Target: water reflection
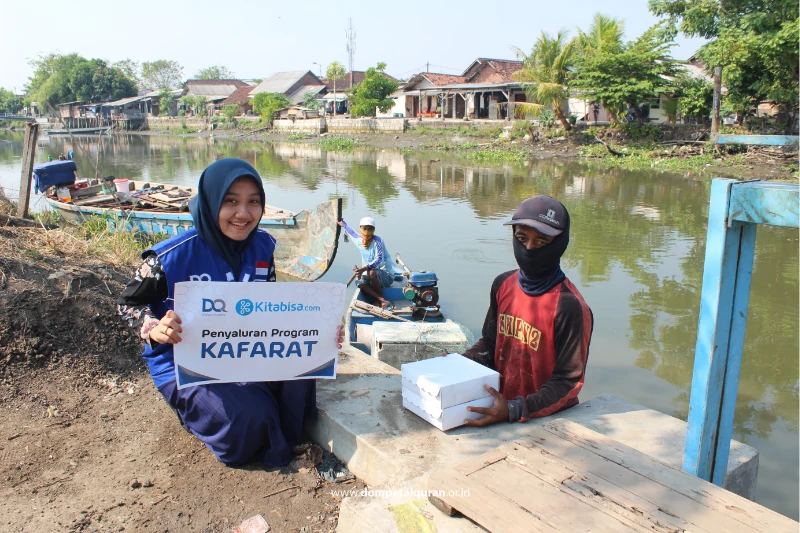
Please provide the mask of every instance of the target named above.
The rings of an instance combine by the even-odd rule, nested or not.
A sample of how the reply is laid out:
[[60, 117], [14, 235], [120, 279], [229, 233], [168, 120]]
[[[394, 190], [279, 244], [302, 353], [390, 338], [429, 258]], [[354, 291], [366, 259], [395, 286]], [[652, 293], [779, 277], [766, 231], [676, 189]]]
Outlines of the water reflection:
[[[94, 175], [94, 160], [103, 175], [194, 185], [203, 168], [220, 157], [242, 157], [254, 165], [264, 178], [270, 203], [297, 210], [336, 196], [345, 197], [345, 219], [356, 220], [367, 214], [376, 216], [379, 235], [415, 269], [434, 269], [441, 279], [441, 290], [450, 315], [478, 334], [486, 311], [491, 280], [500, 273], [514, 268], [510, 230], [501, 225], [521, 200], [535, 194], [550, 194], [564, 201], [573, 218], [573, 232], [563, 266], [593, 308], [596, 324], [583, 399], [606, 391], [684, 419], [687, 415], [702, 277], [710, 181], [665, 174], [601, 170], [577, 162], [556, 160], [501, 166], [480, 165], [443, 152], [406, 154], [391, 150], [359, 150], [351, 153], [327, 152], [315, 144], [295, 143], [272, 144], [191, 138], [116, 136], [112, 138], [81, 138], [82, 150], [75, 150], [80, 174]], [[798, 515], [798, 231], [759, 227], [747, 332], [735, 420], [735, 438], [755, 446], [761, 453], [757, 501], [796, 519]], [[19, 180], [20, 136], [0, 134], [0, 184], [13, 188]], [[326, 280], [345, 281], [357, 257], [349, 246], [343, 247]], [[74, 147], [70, 140], [54, 138], [40, 147], [37, 161]]]

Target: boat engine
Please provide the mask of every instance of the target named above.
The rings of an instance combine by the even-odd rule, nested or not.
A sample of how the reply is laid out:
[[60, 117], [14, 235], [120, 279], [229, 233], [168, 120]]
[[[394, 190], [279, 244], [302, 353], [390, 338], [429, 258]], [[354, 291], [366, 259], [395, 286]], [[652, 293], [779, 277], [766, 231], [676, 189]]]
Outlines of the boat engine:
[[437, 285], [438, 280], [435, 273], [431, 271], [422, 271], [418, 272], [407, 272], [408, 283], [403, 289], [403, 293], [406, 299], [411, 301], [414, 313], [438, 313], [439, 309], [438, 303], [439, 299], [439, 295]]

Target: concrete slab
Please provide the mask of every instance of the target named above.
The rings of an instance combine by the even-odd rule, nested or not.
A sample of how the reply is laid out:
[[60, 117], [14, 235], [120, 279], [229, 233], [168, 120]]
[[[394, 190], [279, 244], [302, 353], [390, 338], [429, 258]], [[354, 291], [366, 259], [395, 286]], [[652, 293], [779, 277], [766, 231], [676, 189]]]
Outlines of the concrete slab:
[[[426, 488], [418, 482], [427, 473], [452, 466], [468, 457], [482, 454], [504, 443], [526, 436], [533, 427], [555, 417], [514, 424], [500, 424], [483, 428], [460, 428], [443, 433], [402, 407], [401, 378], [398, 370], [350, 347], [341, 350], [336, 381], [319, 380], [317, 390], [318, 420], [307, 427], [312, 437], [346, 463], [351, 472], [372, 487], [397, 488], [412, 484]], [[568, 419], [608, 436], [677, 468], [681, 468], [686, 427], [684, 421], [610, 395], [601, 395], [555, 416]], [[735, 441], [731, 445], [730, 459], [724, 487], [749, 499], [755, 487], [758, 465], [758, 452], [754, 448]]]
[[337, 529], [337, 533], [359, 533], [370, 532], [393, 533], [484, 533], [485, 529], [462, 517], [449, 517], [439, 511], [425, 499], [410, 499], [393, 501], [378, 497], [358, 497], [346, 497], [341, 504]]

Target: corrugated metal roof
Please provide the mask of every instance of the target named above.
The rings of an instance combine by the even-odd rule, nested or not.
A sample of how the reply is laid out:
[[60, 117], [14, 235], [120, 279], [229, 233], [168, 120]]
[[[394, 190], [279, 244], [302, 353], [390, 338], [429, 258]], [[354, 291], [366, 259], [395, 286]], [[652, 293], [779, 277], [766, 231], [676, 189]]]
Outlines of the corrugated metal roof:
[[238, 88], [238, 84], [218, 84], [220, 83], [206, 84], [197, 82], [190, 85], [188, 85], [188, 94], [195, 96], [205, 96], [209, 98], [226, 98]]
[[142, 100], [145, 96], [136, 96], [134, 97], [124, 98], [119, 100], [94, 104], [92, 105], [96, 105], [112, 107], [117, 107], [122, 106]]
[[303, 103], [304, 97], [306, 93], [311, 92], [317, 95], [327, 87], [324, 85], [305, 85], [307, 86], [302, 86], [291, 95], [287, 97], [295, 104]]
[[253, 95], [265, 92], [272, 93], [284, 93], [309, 71], [288, 71], [286, 72], [277, 72], [264, 79], [259, 85], [255, 87], [251, 93]]

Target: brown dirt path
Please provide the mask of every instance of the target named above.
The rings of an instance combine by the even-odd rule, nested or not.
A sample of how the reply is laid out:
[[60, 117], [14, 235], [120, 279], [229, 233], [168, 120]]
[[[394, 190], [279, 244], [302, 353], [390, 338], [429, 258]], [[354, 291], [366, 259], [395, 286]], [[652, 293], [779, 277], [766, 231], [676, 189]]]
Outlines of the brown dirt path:
[[241, 468], [226, 468], [195, 438], [186, 432], [155, 389], [140, 357], [140, 343], [115, 314], [115, 298], [133, 270], [128, 267], [110, 267], [90, 257], [72, 258], [65, 253], [69, 242], [58, 229], [50, 231], [22, 228], [0, 228], [0, 480], [0, 531], [53, 532], [170, 531], [226, 532], [248, 517], [261, 513], [275, 532], [328, 532], [336, 529], [340, 499], [330, 492], [335, 489], [355, 489], [363, 486], [358, 480], [340, 485], [323, 481], [314, 468], [304, 473], [292, 468], [266, 469], [256, 464]]

